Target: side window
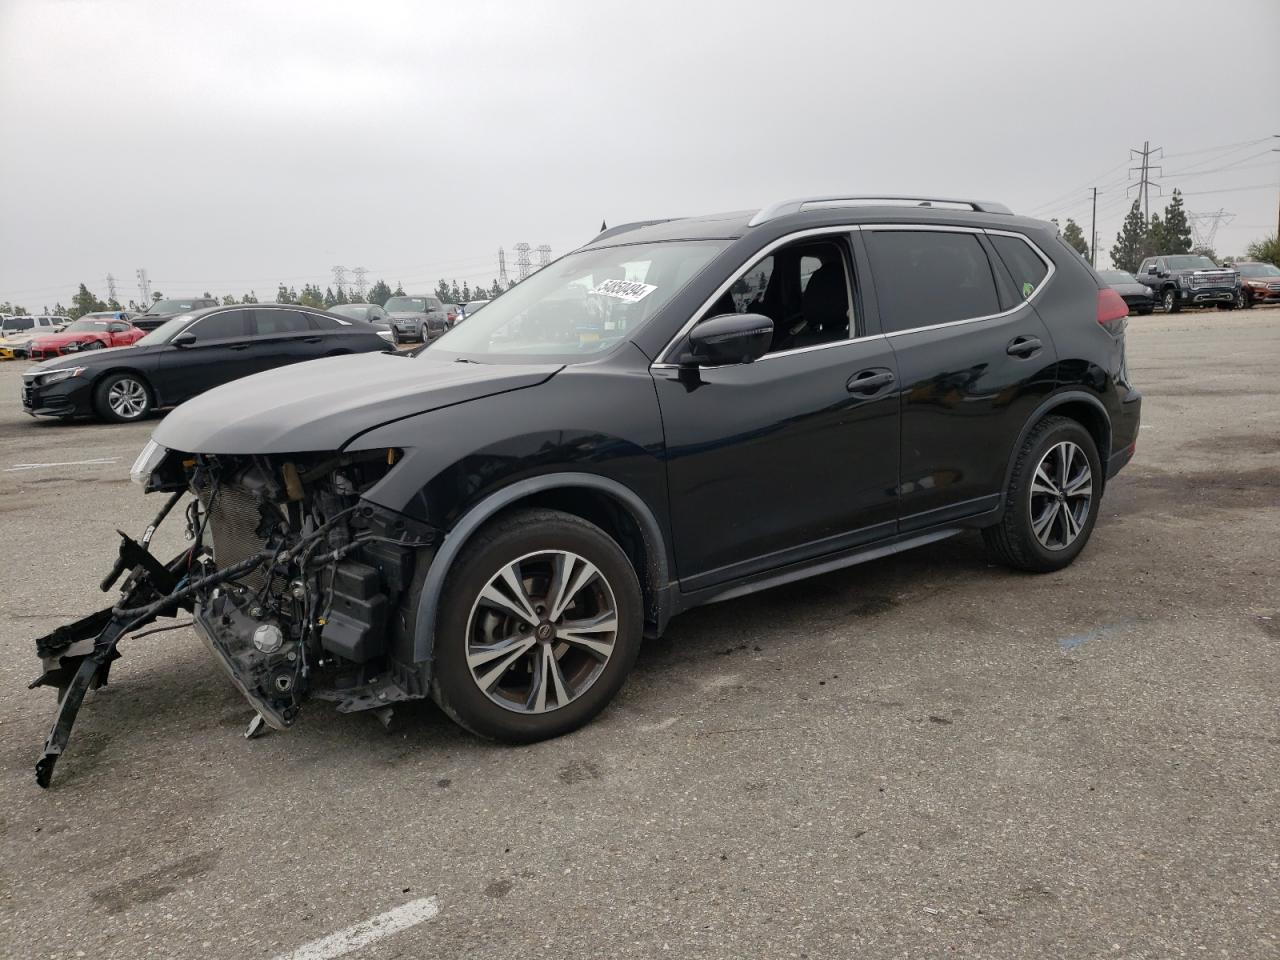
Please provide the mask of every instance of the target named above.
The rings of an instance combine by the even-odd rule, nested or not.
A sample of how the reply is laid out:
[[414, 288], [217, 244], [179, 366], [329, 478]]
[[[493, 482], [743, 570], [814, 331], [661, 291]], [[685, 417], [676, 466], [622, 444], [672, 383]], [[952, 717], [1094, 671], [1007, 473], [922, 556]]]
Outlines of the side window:
[[299, 311], [284, 309], [260, 309], [253, 312], [256, 319], [256, 334], [261, 335], [275, 335], [304, 332], [310, 329], [306, 316]]
[[307, 319], [312, 330], [330, 330], [339, 329], [341, 326], [340, 322], [330, 317], [322, 316], [315, 314], [307, 314]]
[[764, 314], [774, 322], [774, 334], [769, 353], [775, 353], [846, 340], [857, 330], [850, 270], [844, 245], [835, 238], [800, 241], [783, 247], [753, 263], [706, 313], [706, 317], [732, 312]]
[[938, 324], [992, 315], [1001, 311], [990, 262], [977, 236], [966, 232], [865, 230], [884, 332], [889, 333]]
[[246, 335], [250, 310], [231, 310], [206, 316], [192, 324], [188, 331], [196, 337], [198, 342], [241, 338]]
[[1039, 287], [1048, 274], [1048, 267], [1036, 252], [1024, 241], [1015, 237], [1000, 235], [988, 235], [1004, 265], [1012, 276], [1018, 291], [1023, 299], [1028, 299]]
[[108, 325], [109, 332], [116, 333], [127, 332], [129, 328], [129, 325], [121, 322], [113, 322]]

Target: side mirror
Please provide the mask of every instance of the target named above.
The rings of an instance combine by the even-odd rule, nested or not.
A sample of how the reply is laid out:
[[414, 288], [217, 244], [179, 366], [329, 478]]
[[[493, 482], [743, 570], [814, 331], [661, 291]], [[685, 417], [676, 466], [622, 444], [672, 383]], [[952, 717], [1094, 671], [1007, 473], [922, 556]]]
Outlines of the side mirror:
[[189, 346], [197, 342], [197, 337], [192, 333], [188, 332], [184, 332], [177, 335], [170, 340], [170, 344], [177, 347], [184, 347]]
[[692, 365], [713, 366], [748, 363], [753, 362], [767, 353], [772, 341], [774, 329], [773, 321], [769, 317], [759, 314], [734, 314], [714, 316], [696, 325], [689, 335], [691, 352], [681, 361]]

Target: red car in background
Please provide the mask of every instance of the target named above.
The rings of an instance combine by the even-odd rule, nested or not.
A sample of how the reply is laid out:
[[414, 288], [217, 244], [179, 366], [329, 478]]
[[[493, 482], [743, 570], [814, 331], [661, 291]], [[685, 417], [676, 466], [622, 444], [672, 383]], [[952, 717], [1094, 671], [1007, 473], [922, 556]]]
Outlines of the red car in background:
[[129, 323], [125, 314], [118, 312], [88, 314], [68, 325], [59, 333], [40, 336], [29, 342], [28, 357], [35, 362], [77, 352], [132, 345], [144, 336], [145, 332]]

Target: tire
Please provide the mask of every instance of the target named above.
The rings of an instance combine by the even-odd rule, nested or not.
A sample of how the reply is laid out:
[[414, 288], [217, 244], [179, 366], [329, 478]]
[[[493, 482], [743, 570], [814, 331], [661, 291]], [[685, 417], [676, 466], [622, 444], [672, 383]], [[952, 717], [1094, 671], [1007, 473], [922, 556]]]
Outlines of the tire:
[[1253, 301], [1249, 292], [1243, 286], [1236, 291], [1235, 304], [1236, 308], [1241, 309], [1249, 309], [1253, 307]]
[[402, 342], [399, 334], [397, 330], [393, 327], [391, 331], [392, 337], [392, 342], [394, 346], [398, 348]]
[[103, 349], [104, 345], [101, 341], [93, 340], [86, 343], [82, 349], [83, 350], [92, 350]]
[[[998, 561], [1016, 569], [1034, 572], [1050, 572], [1068, 566], [1086, 546], [1097, 518], [1103, 483], [1101, 462], [1092, 436], [1078, 421], [1058, 416], [1047, 416], [1034, 427], [1019, 450], [1004, 498], [1002, 522], [982, 531], [988, 549]], [[1054, 490], [1061, 488], [1062, 446], [1074, 446], [1067, 468], [1067, 498], [1044, 493], [1046, 476]], [[1083, 474], [1078, 458], [1082, 453], [1088, 469], [1087, 488], [1079, 482]], [[1039, 524], [1050, 513], [1048, 523], [1042, 529]]]
[[96, 387], [94, 393], [94, 409], [103, 420], [117, 423], [134, 422], [145, 418], [152, 410], [154, 399], [149, 385], [141, 375], [130, 372], [119, 372], [108, 375]]
[[[444, 712], [462, 727], [480, 736], [510, 743], [528, 743], [563, 735], [594, 719], [620, 689], [638, 654], [643, 628], [643, 602], [636, 572], [618, 544], [597, 526], [570, 514], [547, 510], [527, 510], [502, 517], [479, 531], [465, 546], [448, 575], [436, 632], [432, 696]], [[608, 629], [579, 630], [580, 636], [569, 642], [553, 632], [571, 621], [593, 625], [613, 622], [612, 642]], [[512, 615], [510, 584], [518, 584], [538, 619]], [[553, 622], [556, 576], [567, 581], [571, 592], [560, 605], [563, 611]], [[503, 571], [516, 571], [504, 580]]]
[[1164, 290], [1162, 296], [1162, 304], [1166, 313], [1177, 313], [1181, 311], [1182, 305], [1179, 301], [1174, 288], [1170, 287]]

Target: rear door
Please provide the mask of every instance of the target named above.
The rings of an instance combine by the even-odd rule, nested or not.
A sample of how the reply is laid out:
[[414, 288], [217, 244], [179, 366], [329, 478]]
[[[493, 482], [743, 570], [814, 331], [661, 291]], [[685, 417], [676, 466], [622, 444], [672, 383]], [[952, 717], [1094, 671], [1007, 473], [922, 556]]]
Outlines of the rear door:
[[248, 361], [249, 335], [252, 311], [244, 309], [229, 309], [207, 315], [190, 324], [184, 332], [196, 336], [196, 341], [188, 346], [170, 347], [162, 359], [159, 376], [162, 395], [166, 404], [175, 404], [253, 371]]
[[324, 353], [323, 337], [316, 331], [303, 311], [291, 308], [259, 307], [251, 311], [249, 347], [244, 353], [244, 362], [249, 372], [257, 372], [319, 357]]
[[1018, 235], [986, 235], [980, 229], [894, 226], [868, 227], [862, 231], [872, 267], [881, 324], [893, 348], [901, 384], [901, 433], [900, 528], [903, 533], [992, 509], [998, 504], [1012, 447], [1031, 412], [1054, 387], [1057, 355], [1050, 334], [1032, 305], [1036, 293], [1051, 275], [1052, 264]]

